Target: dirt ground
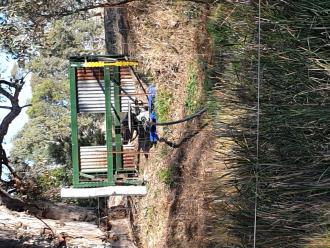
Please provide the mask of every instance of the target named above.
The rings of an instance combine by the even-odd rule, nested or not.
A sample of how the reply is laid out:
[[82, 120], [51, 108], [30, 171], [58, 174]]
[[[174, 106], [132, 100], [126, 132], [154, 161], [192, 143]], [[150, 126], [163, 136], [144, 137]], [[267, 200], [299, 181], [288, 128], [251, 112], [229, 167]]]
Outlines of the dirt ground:
[[[134, 212], [132, 217], [134, 230], [140, 247], [208, 247], [206, 232], [203, 184], [206, 175], [207, 165], [204, 151], [209, 147], [209, 133], [207, 123], [202, 120], [196, 119], [193, 121], [159, 130], [160, 136], [168, 142], [158, 144], [156, 148], [152, 148], [151, 156], [143, 165], [144, 178], [148, 183], [148, 195], [141, 199], [135, 199], [132, 205]], [[157, 2], [133, 2], [128, 9], [129, 27], [129, 54], [140, 62], [139, 69], [142, 73], [142, 79], [147, 83], [156, 85], [158, 91], [167, 90], [174, 96], [172, 100], [167, 118], [171, 120], [179, 119], [186, 115], [185, 102], [187, 91], [187, 86], [192, 67], [197, 73], [197, 85], [196, 99], [201, 99], [203, 90], [205, 66], [207, 66], [209, 58], [209, 42], [206, 27], [208, 12], [207, 5], [188, 2], [159, 1]], [[168, 176], [164, 181], [163, 171], [170, 171]]]

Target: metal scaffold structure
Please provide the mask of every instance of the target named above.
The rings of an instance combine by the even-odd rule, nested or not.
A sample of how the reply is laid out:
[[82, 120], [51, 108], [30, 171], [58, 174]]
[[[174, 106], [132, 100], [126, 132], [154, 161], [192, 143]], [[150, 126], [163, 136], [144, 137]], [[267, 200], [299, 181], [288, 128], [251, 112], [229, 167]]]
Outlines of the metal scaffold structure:
[[[153, 109], [148, 109], [147, 94], [142, 91], [142, 86], [133, 70], [132, 66], [138, 65], [136, 61], [128, 61], [124, 56], [84, 56], [80, 57], [71, 57], [69, 73], [70, 81], [71, 114], [72, 144], [73, 187], [61, 189], [61, 194], [63, 198], [73, 197], [78, 198], [108, 196], [113, 195], [146, 195], [146, 188], [143, 184], [143, 180], [139, 176], [139, 167], [136, 161], [137, 154], [135, 146], [132, 140], [133, 129], [137, 129], [137, 125], [141, 125], [148, 120]], [[79, 118], [83, 115], [97, 115], [103, 122], [101, 129], [104, 135], [104, 143], [95, 145], [85, 145], [80, 142], [79, 133], [80, 127]], [[131, 119], [133, 112], [135, 120]], [[152, 100], [150, 97], [149, 107]]]
[[[139, 78], [132, 67], [139, 63], [129, 60], [123, 56], [81, 56], [79, 57], [71, 57], [69, 73], [70, 81], [71, 116], [72, 142], [73, 186], [69, 188], [62, 188], [61, 193], [62, 198], [78, 198], [101, 197], [115, 195], [146, 195], [146, 187], [140, 173], [140, 155], [147, 157], [152, 146], [156, 144], [159, 140], [156, 130], [156, 126], [168, 126], [188, 121], [203, 114], [207, 109], [202, 109], [191, 115], [179, 120], [158, 123], [155, 111], [156, 88], [152, 85], [146, 86]], [[83, 115], [92, 116], [103, 123], [99, 128], [104, 137], [98, 144], [85, 144], [81, 140], [80, 134], [82, 125], [79, 121]]]

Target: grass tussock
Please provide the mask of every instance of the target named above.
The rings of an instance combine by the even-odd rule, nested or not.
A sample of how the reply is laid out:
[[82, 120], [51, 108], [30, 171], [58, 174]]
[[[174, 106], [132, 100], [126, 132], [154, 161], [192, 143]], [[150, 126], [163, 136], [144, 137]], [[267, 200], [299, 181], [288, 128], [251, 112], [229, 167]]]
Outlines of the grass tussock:
[[[329, 136], [330, 132], [329, 83], [329, 38], [328, 31], [330, 23], [329, 12], [330, 3], [326, 1], [310, 1], [299, 0], [287, 2], [269, 1], [262, 4], [261, 41], [262, 45], [260, 101], [261, 105], [259, 151], [259, 158], [256, 157], [256, 93], [257, 51], [256, 47], [257, 33], [257, 4], [234, 4], [228, 3], [218, 4], [210, 20], [209, 31], [214, 43], [214, 64], [210, 74], [210, 79], [213, 83], [212, 94], [221, 106], [221, 113], [213, 111], [215, 143], [213, 160], [214, 166], [214, 180], [209, 186], [214, 196], [210, 204], [216, 216], [213, 221], [215, 227], [211, 233], [212, 240], [221, 247], [252, 247], [255, 189], [255, 172], [258, 176], [257, 247], [328, 247], [328, 229], [330, 222], [328, 214], [329, 204]], [[260, 166], [256, 172], [257, 161]]]
[[197, 70], [191, 67], [190, 66], [188, 73], [188, 81], [186, 86], [185, 99], [185, 108], [188, 114], [189, 113], [190, 114], [197, 110], [198, 104], [198, 74]]
[[166, 89], [158, 89], [157, 94], [156, 110], [157, 114], [158, 121], [161, 122], [167, 121], [170, 114], [171, 107], [174, 101], [173, 94], [170, 90]]
[[170, 187], [175, 183], [174, 174], [173, 176], [174, 172], [172, 168], [173, 167], [167, 167], [169, 168], [160, 169], [157, 174], [160, 181], [166, 185]]

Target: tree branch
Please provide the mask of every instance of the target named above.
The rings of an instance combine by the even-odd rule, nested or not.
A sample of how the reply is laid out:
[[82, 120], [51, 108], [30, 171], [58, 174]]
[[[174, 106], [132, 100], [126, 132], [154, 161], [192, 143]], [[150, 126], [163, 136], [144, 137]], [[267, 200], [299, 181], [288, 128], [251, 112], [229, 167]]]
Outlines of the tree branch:
[[8, 92], [4, 89], [1, 87], [0, 88], [0, 94], [4, 95], [5, 97], [11, 101], [14, 97]]
[[82, 8], [71, 11], [64, 12], [62, 11], [57, 12], [49, 14], [42, 14], [40, 15], [46, 18], [51, 18], [68, 16], [74, 14], [81, 12], [86, 11], [93, 9], [99, 8], [114, 7], [126, 4], [127, 3], [135, 1], [136, 0], [123, 0], [117, 3], [107, 3], [95, 5], [89, 5]]
[[25, 79], [28, 75], [29, 74], [32, 72], [30, 71], [28, 72], [24, 75], [25, 76], [21, 78], [21, 82], [22, 80], [24, 85], [25, 82]]
[[6, 192], [2, 189], [0, 187], [0, 202], [8, 207], [9, 209], [17, 211], [24, 211], [27, 209], [28, 205], [24, 202], [21, 200], [17, 198], [15, 198], [11, 196]]
[[12, 100], [11, 99], [12, 104], [15, 104], [17, 102], [18, 105], [18, 97], [23, 87], [24, 83], [24, 81], [20, 81], [22, 82], [19, 84], [17, 84], [16, 88], [15, 86], [15, 90]]
[[32, 104], [27, 104], [22, 106], [21, 107], [22, 110], [23, 108], [32, 106]]
[[10, 86], [11, 87], [15, 87], [16, 85], [16, 84], [6, 80], [0, 80], [0, 84], [4, 84]]
[[[32, 104], [27, 104], [22, 107], [19, 106], [19, 95], [24, 85], [26, 76], [20, 79], [13, 82], [4, 80], [0, 80], [0, 93], [11, 101], [11, 106], [0, 106], [1, 109], [7, 109], [11, 111], [1, 120], [0, 126], [0, 180], [3, 172], [2, 166], [6, 166], [11, 174], [12, 180], [7, 184], [12, 186], [17, 189], [20, 187], [17, 185], [22, 185], [22, 178], [18, 175], [14, 169], [9, 163], [7, 155], [2, 145], [4, 138], [8, 132], [9, 126], [12, 122], [21, 112], [22, 108], [30, 106]], [[3, 88], [2, 89], [1, 84], [7, 85], [15, 90], [14, 95], [11, 94]], [[1, 194], [0, 190], [0, 201], [8, 200], [5, 194]]]
[[9, 195], [18, 191], [17, 190], [16, 188], [12, 188], [14, 189], [7, 190], [7, 192]]
[[0, 106], [0, 109], [6, 109], [11, 110], [13, 108], [9, 106]]
[[21, 181], [22, 179], [16, 172], [13, 167], [9, 165], [9, 163], [5, 164], [4, 164], [8, 169], [13, 176]]
[[[0, 125], [0, 145], [1, 145], [4, 139], [4, 138], [8, 131], [9, 126], [15, 118], [19, 115], [21, 111], [21, 107], [18, 104], [18, 98], [16, 103], [14, 97], [11, 97], [12, 107], [11, 111], [4, 117]], [[1, 92], [1, 87], [0, 89], [0, 94]], [[1, 158], [0, 156], [0, 160], [1, 162]]]

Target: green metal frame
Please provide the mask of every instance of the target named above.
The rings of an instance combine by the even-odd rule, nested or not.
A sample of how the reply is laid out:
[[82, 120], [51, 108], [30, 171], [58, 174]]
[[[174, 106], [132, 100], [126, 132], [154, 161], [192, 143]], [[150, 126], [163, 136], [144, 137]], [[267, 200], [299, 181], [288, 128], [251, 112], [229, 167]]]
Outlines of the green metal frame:
[[[79, 58], [76, 60], [71, 61], [69, 70], [70, 88], [71, 120], [71, 128], [72, 132], [71, 136], [72, 144], [73, 183], [73, 187], [79, 188], [90, 187], [101, 187], [115, 185], [115, 173], [129, 173], [133, 171], [128, 169], [123, 169], [122, 160], [122, 141], [121, 132], [121, 100], [120, 95], [121, 91], [120, 78], [120, 68], [116, 66], [104, 66], [104, 80], [105, 102], [106, 139], [107, 155], [107, 174], [105, 181], [93, 181], [81, 182], [80, 177], [92, 179], [96, 179], [97, 175], [80, 172], [80, 155], [78, 131], [78, 114], [77, 77], [77, 68], [83, 67], [83, 62], [77, 61]], [[143, 182], [134, 178], [123, 181], [123, 185], [141, 185]], [[113, 86], [114, 100], [114, 104], [112, 105], [111, 100], [112, 88]], [[113, 138], [115, 143], [115, 149], [114, 149]], [[113, 127], [115, 132], [113, 137]], [[115, 157], [113, 154], [113, 149], [115, 152]], [[114, 157], [116, 162], [114, 165]]]
[[113, 85], [114, 89], [114, 107], [115, 115], [114, 119], [115, 131], [115, 137], [116, 165], [116, 170], [122, 169], [122, 157], [121, 150], [122, 152], [122, 147], [121, 138], [122, 140], [121, 133], [121, 126], [120, 119], [117, 118], [120, 117], [121, 110], [120, 97], [120, 76], [119, 67], [113, 67], [113, 72], [114, 76], [113, 81], [114, 81]]
[[107, 67], [104, 67], [104, 74], [105, 94], [106, 114], [106, 137], [107, 152], [108, 150], [107, 157], [107, 173], [108, 185], [114, 185], [113, 175], [114, 171], [113, 168], [113, 156], [112, 149], [113, 151], [112, 136], [112, 126], [113, 128], [112, 121], [111, 101], [110, 78], [110, 70], [109, 66], [105, 66]]
[[[93, 181], [89, 182], [80, 182], [79, 178], [81, 175], [79, 166], [80, 162], [80, 154], [78, 138], [78, 116], [77, 87], [77, 81], [76, 72], [77, 68], [75, 64], [71, 64], [69, 72], [70, 86], [71, 120], [71, 127], [72, 133], [71, 137], [72, 143], [72, 151], [73, 173], [73, 187], [98, 187], [115, 185], [114, 179], [113, 156], [112, 152], [113, 148], [112, 135], [112, 130], [113, 124], [112, 117], [111, 94], [110, 85], [111, 81], [110, 74], [110, 70], [109, 66], [104, 67], [104, 80], [106, 112], [105, 114], [106, 122], [106, 144], [108, 152], [107, 155], [107, 181], [97, 182]], [[118, 141], [121, 142], [121, 137], [116, 138], [116, 150], [118, 145]], [[89, 175], [84, 173], [83, 178]], [[117, 100], [117, 106], [121, 102]], [[120, 121], [116, 122], [120, 125]]]
[[77, 97], [76, 76], [76, 68], [74, 67], [70, 67], [69, 71], [70, 87], [70, 93], [71, 115], [71, 133], [72, 149], [73, 181], [73, 185], [76, 186], [79, 184], [79, 157], [80, 151], [79, 153], [78, 134], [77, 112]]
[[102, 187], [111, 186], [115, 184], [110, 184], [106, 181], [97, 182], [95, 181], [91, 181], [89, 182], [80, 182], [76, 185], [74, 185], [72, 186], [76, 188], [80, 188], [97, 187]]

